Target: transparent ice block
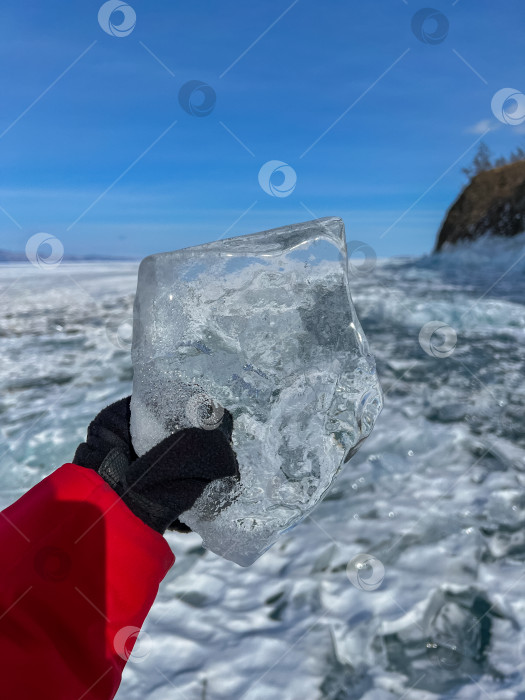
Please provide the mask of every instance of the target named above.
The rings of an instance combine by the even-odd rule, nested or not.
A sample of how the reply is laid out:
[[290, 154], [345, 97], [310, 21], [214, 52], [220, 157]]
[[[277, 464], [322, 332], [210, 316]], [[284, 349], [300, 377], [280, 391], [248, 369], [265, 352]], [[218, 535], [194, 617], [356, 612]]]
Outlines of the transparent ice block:
[[179, 518], [202, 536], [204, 547], [245, 567], [251, 564], [286, 531], [306, 517], [327, 492], [341, 468], [369, 434], [382, 407], [382, 395], [373, 360], [350, 297], [344, 224], [340, 218], [329, 217], [151, 256], [141, 262], [135, 301], [132, 352], [134, 375], [131, 408], [131, 432], [135, 449], [139, 456], [175, 430], [193, 425], [210, 429], [217, 426], [225, 406], [235, 421], [232, 438], [241, 473], [241, 481], [218, 480], [209, 484], [194, 506]]

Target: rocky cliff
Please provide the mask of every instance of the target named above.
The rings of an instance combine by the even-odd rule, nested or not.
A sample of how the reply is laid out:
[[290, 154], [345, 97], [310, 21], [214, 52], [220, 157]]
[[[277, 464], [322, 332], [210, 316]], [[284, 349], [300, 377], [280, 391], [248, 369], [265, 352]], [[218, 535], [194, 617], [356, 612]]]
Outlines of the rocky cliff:
[[436, 241], [435, 252], [439, 251], [445, 244], [454, 244], [460, 241], [474, 240], [486, 234], [497, 236], [511, 237], [525, 231], [525, 160], [521, 160], [482, 172], [474, 176], [448, 211], [443, 222]]

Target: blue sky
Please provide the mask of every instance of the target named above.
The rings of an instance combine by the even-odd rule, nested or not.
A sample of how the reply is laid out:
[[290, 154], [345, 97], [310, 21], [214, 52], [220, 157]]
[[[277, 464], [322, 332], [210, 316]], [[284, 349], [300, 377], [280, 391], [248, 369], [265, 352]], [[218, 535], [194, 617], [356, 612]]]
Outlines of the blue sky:
[[[436, 44], [423, 43], [411, 29], [412, 16], [426, 4], [409, 0], [330, 1], [272, 0], [265, 3], [131, 0], [137, 23], [127, 36], [111, 36], [98, 23], [99, 2], [21, 2], [4, 4], [1, 17], [0, 126], [0, 247], [22, 251], [29, 236], [44, 231], [60, 238], [66, 253], [142, 256], [327, 215], [340, 215], [345, 221], [348, 240], [363, 240], [380, 256], [422, 254], [431, 249], [442, 218], [466, 179], [460, 169], [470, 162], [481, 134], [496, 156], [525, 143], [525, 125], [511, 126], [495, 119], [490, 100], [499, 89], [510, 87], [525, 93], [524, 0], [457, 0], [430, 5], [448, 19], [448, 33]], [[272, 196], [262, 189], [257, 176], [262, 165], [273, 159], [289, 164], [297, 176], [295, 189], [286, 197]], [[209, 85], [217, 97], [211, 113], [201, 118], [187, 113], [178, 101], [180, 87], [195, 79]], [[109, 19], [116, 26], [124, 17], [117, 10]], [[436, 25], [428, 18], [423, 30], [432, 33]], [[192, 95], [196, 106], [201, 92]], [[278, 172], [271, 181], [279, 186]]]

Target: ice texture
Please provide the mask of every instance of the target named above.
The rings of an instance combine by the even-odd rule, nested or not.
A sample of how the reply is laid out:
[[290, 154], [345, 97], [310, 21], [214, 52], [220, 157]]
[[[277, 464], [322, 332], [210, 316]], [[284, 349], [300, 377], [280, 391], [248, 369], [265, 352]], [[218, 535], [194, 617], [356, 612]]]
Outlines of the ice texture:
[[382, 406], [382, 395], [373, 358], [355, 312], [349, 291], [347, 254], [343, 220], [329, 217], [151, 256], [141, 261], [135, 300], [132, 351], [134, 374], [131, 407], [131, 433], [136, 452], [141, 455], [175, 430], [192, 425], [212, 429], [220, 422], [223, 406], [232, 413], [234, 424], [232, 440], [239, 464], [241, 481], [218, 480], [209, 484], [194, 506], [179, 518], [201, 536], [205, 547], [245, 567], [251, 564], [285, 532], [306, 517], [327, 492], [341, 468], [370, 433]]

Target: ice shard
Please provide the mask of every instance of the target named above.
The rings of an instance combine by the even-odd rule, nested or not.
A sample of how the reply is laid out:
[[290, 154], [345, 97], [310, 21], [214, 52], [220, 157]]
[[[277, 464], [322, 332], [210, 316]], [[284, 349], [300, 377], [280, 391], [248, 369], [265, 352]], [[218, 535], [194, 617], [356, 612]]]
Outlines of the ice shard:
[[180, 518], [202, 537], [205, 547], [243, 566], [250, 565], [286, 531], [306, 517], [327, 492], [341, 468], [369, 434], [382, 407], [382, 395], [373, 358], [354, 309], [349, 288], [347, 254], [343, 220], [329, 217], [151, 256], [141, 262], [135, 301], [132, 352], [134, 373], [131, 409], [131, 432], [135, 449], [139, 456], [176, 429], [191, 426], [214, 428], [220, 421], [223, 407], [229, 410], [234, 419], [233, 444], [241, 471], [240, 482], [233, 484], [223, 479], [211, 483], [196, 504]]

